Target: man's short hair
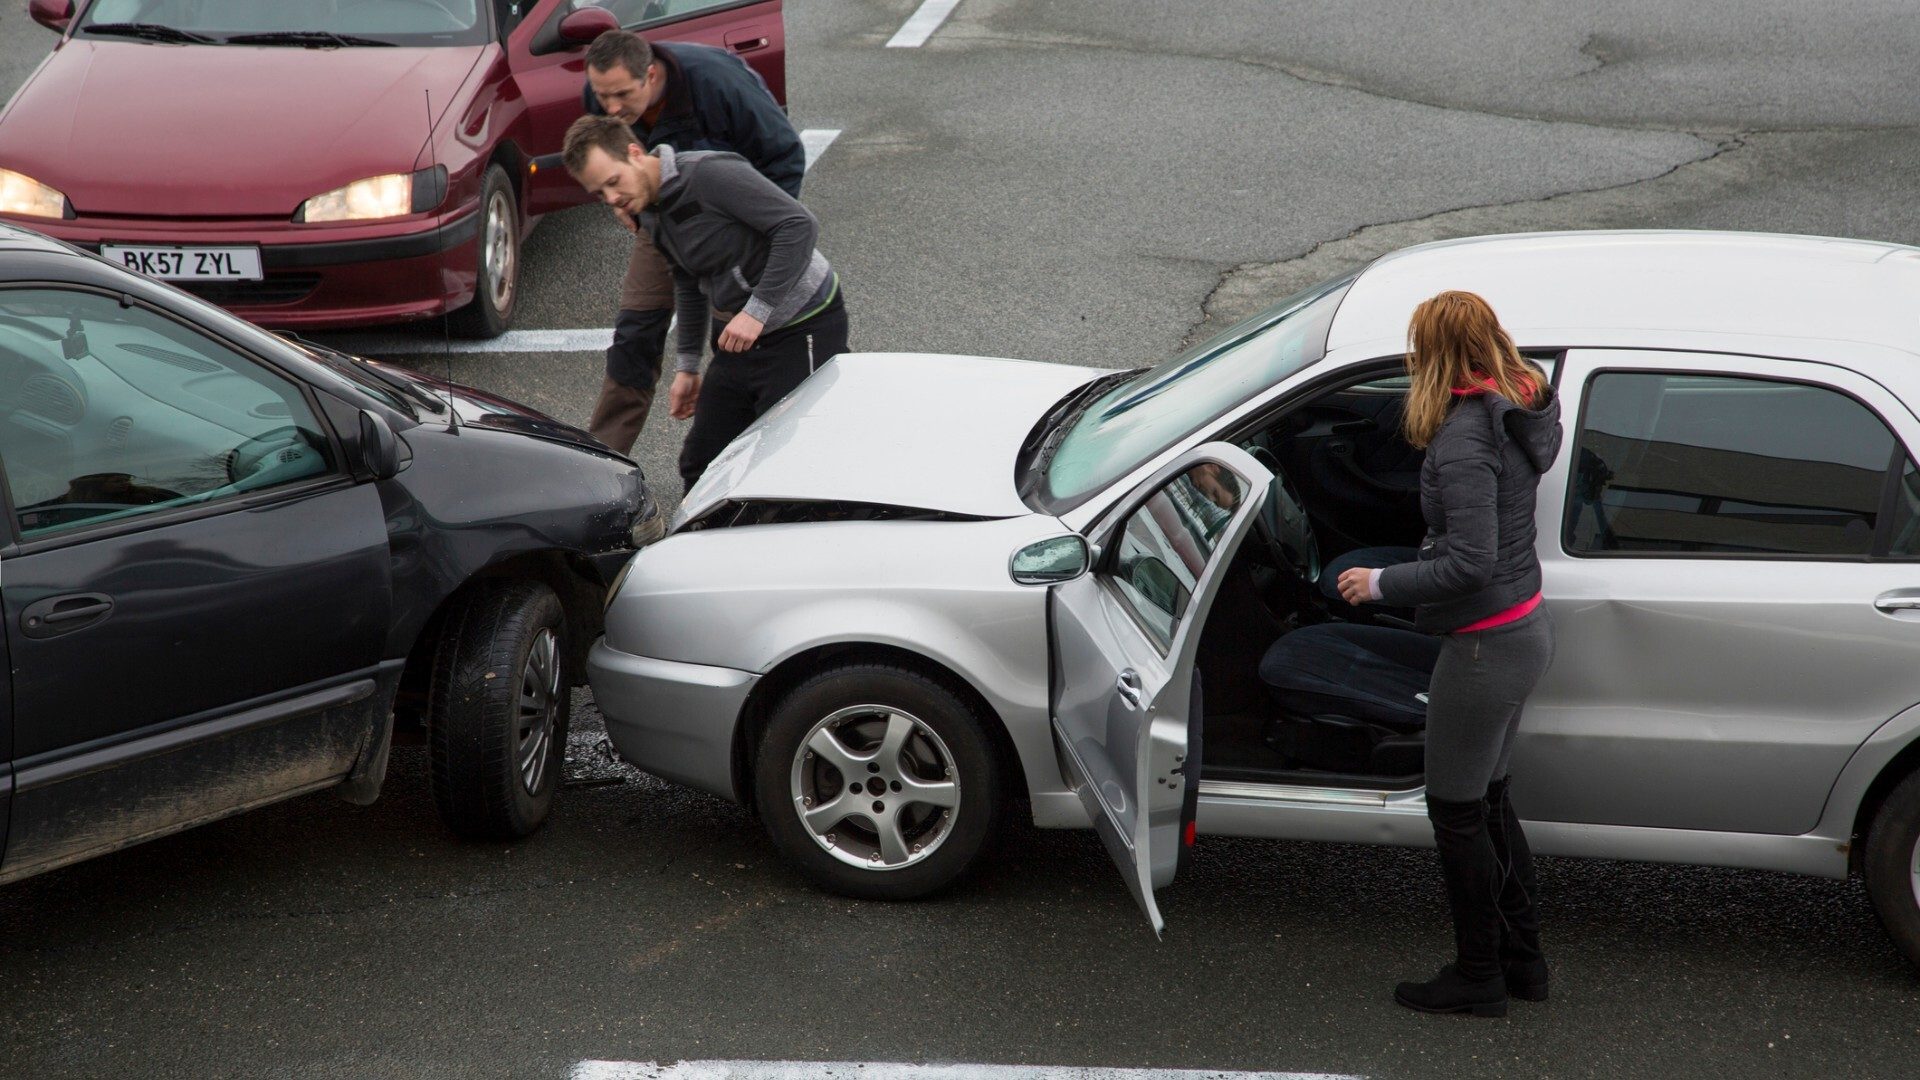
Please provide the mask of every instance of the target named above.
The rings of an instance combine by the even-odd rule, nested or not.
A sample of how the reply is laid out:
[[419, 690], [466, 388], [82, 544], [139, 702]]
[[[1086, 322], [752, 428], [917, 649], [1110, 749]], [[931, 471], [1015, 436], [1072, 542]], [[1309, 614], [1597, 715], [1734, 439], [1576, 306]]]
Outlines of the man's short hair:
[[576, 177], [581, 173], [591, 150], [600, 148], [616, 161], [626, 160], [628, 146], [639, 144], [630, 127], [619, 119], [609, 116], [584, 115], [575, 120], [565, 133], [562, 154], [565, 167]]
[[644, 78], [653, 60], [653, 51], [647, 40], [637, 33], [619, 29], [604, 31], [591, 42], [586, 55], [586, 63], [591, 70], [605, 72], [617, 66], [623, 67], [637, 79]]

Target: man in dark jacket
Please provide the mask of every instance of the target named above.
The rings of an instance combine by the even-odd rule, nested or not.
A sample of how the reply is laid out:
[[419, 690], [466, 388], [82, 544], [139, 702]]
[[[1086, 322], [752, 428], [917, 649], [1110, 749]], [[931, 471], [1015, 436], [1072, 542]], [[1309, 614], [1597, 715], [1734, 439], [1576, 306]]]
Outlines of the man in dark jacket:
[[[684, 43], [651, 45], [639, 35], [623, 30], [602, 34], [589, 47], [584, 101], [588, 114], [612, 116], [628, 124], [638, 144], [648, 149], [665, 144], [679, 150], [727, 150], [738, 154], [789, 195], [798, 197], [806, 158], [797, 133], [756, 72], [726, 50]], [[590, 432], [617, 451], [630, 452], [652, 404], [673, 303], [671, 275], [656, 247], [638, 232], [625, 276], [602, 391], [588, 424]], [[691, 415], [701, 387], [698, 371], [677, 373], [670, 394], [671, 413], [678, 419]], [[636, 229], [633, 218], [616, 209], [616, 215], [628, 229]]]
[[679, 459], [683, 481], [690, 490], [719, 451], [827, 360], [847, 349], [847, 319], [837, 274], [816, 248], [818, 223], [802, 205], [735, 154], [717, 151], [677, 152], [667, 144], [648, 154], [624, 124], [610, 117], [582, 117], [567, 132], [563, 152], [566, 168], [589, 192], [617, 210], [637, 217], [671, 267], [678, 327], [676, 397], [680, 378], [695, 376], [711, 323], [724, 324], [712, 334], [713, 361], [698, 394], [693, 426]]

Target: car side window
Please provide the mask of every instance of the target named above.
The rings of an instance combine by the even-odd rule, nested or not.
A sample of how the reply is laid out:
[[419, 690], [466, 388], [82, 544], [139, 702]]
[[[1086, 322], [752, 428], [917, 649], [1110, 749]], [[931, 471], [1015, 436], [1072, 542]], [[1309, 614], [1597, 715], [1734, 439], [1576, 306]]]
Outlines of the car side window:
[[[1576, 438], [1564, 536], [1566, 549], [1576, 555], [1651, 553], [1855, 558], [1872, 555], [1891, 479], [1906, 498], [1893, 501], [1894, 554], [1913, 554], [1916, 489], [1912, 465], [1881, 418], [1855, 398], [1825, 386], [1722, 375], [1607, 372], [1590, 380]], [[1888, 476], [1895, 461], [1906, 462], [1904, 479]]]
[[30, 288], [0, 290], [0, 456], [22, 540], [31, 540], [70, 530], [254, 492], [329, 473], [333, 468], [330, 445], [297, 385], [213, 340], [151, 310], [90, 292]]
[[696, 14], [704, 10], [726, 6], [737, 2], [737, 0], [573, 0], [572, 8], [599, 7], [610, 11], [624, 28]]
[[1148, 635], [1163, 652], [1168, 650], [1194, 589], [1213, 556], [1220, 537], [1247, 493], [1247, 485], [1236, 473], [1211, 462], [1201, 462], [1174, 478], [1134, 510], [1120, 529], [1118, 545], [1105, 576]]

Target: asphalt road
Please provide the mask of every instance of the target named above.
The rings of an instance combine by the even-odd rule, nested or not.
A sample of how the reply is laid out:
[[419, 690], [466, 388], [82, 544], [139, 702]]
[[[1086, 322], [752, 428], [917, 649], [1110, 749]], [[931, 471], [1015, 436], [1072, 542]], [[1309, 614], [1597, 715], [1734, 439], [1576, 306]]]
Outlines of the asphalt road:
[[[964, 887], [929, 903], [866, 905], [815, 893], [784, 871], [746, 812], [593, 758], [592, 704], [578, 702], [572, 786], [547, 830], [512, 847], [456, 844], [435, 821], [419, 750], [399, 750], [385, 799], [369, 809], [311, 796], [0, 889], [0, 1074], [24, 1076], [564, 1076], [578, 1060], [796, 1059], [1299, 1070], [1387, 1077], [1568, 1076], [1912, 1076], [1920, 1056], [1920, 980], [1882, 936], [1859, 884], [1733, 871], [1544, 859], [1542, 905], [1558, 976], [1552, 1004], [1516, 1007], [1507, 1023], [1415, 1017], [1389, 1003], [1392, 981], [1431, 973], [1448, 948], [1436, 867], [1430, 852], [1212, 839], [1163, 901], [1170, 933], [1156, 942], [1091, 834], [1019, 830]], [[1920, 101], [1911, 88], [1920, 24], [1905, 1], [1820, 5], [1768, 0], [1593, 5], [1537, 2], [965, 0], [923, 49], [883, 49], [917, 0], [793, 0], [789, 9], [791, 110], [800, 127], [842, 129], [806, 182], [828, 252], [845, 277], [856, 348], [961, 351], [1114, 366], [1152, 362], [1241, 313], [1394, 247], [1437, 237], [1546, 228], [1699, 227], [1823, 233], [1920, 243]], [[626, 237], [595, 207], [550, 218], [529, 241], [520, 328], [608, 326]], [[583, 421], [601, 376], [597, 354], [442, 354], [437, 326], [402, 330], [407, 360]], [[50, 42], [15, 3], [0, 16], [0, 79], [10, 92]], [[638, 455], [669, 498], [682, 425], [656, 413]]]

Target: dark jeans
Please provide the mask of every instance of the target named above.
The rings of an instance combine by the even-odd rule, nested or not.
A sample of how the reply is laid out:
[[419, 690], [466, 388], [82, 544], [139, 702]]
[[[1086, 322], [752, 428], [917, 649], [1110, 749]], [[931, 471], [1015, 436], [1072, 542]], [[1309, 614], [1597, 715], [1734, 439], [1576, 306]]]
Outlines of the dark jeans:
[[1507, 776], [1512, 746], [1524, 704], [1551, 661], [1554, 649], [1552, 625], [1544, 605], [1518, 620], [1486, 630], [1445, 635], [1429, 686], [1426, 734], [1426, 781], [1428, 798], [1461, 802], [1481, 800], [1492, 781]]
[[686, 489], [691, 489], [714, 458], [756, 419], [830, 359], [848, 350], [848, 321], [842, 299], [837, 296], [825, 309], [803, 322], [764, 335], [744, 353], [724, 352], [717, 347], [718, 335], [725, 323], [715, 319], [714, 355], [703, 377], [692, 426], [681, 451], [679, 469]]

